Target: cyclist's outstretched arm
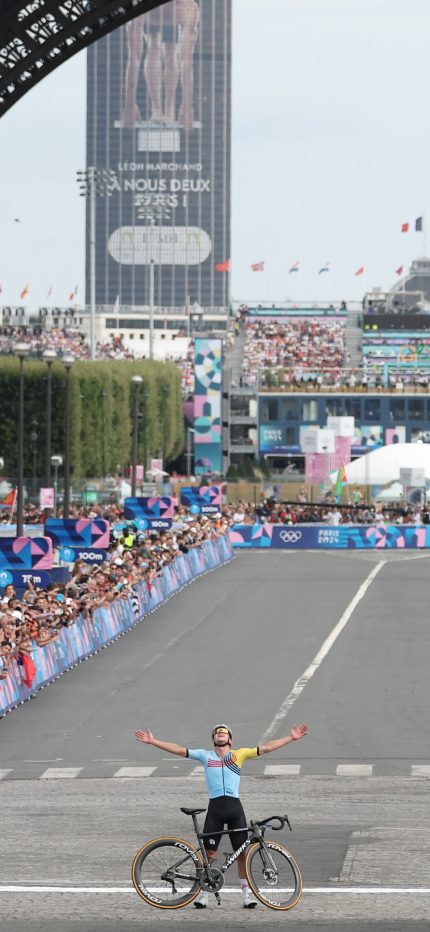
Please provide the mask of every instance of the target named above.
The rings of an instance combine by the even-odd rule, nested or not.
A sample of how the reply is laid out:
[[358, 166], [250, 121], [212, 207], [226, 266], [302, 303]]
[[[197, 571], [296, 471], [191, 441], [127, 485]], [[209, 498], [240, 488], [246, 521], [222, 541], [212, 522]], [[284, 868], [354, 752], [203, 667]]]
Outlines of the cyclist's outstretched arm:
[[259, 746], [259, 755], [271, 752], [280, 748], [307, 735], [307, 725], [303, 724], [298, 727], [294, 725], [290, 734], [284, 738], [274, 740]]
[[166, 752], [185, 757], [187, 756], [187, 749], [176, 744], [160, 741], [154, 738], [154, 737], [148, 728], [146, 731], [136, 731], [135, 735], [138, 741], [152, 745], [166, 751]]

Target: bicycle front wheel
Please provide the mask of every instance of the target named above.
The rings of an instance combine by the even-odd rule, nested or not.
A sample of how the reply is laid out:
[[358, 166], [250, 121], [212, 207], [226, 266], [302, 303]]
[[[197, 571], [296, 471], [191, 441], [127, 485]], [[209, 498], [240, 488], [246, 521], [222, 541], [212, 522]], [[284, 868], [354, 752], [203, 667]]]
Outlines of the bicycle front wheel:
[[291, 908], [299, 901], [302, 891], [302, 880], [299, 868], [292, 855], [281, 845], [271, 842], [265, 842], [264, 846], [258, 841], [248, 851], [245, 863], [246, 873], [249, 883], [255, 895], [264, 905], [277, 910], [286, 910]]
[[132, 878], [134, 886], [139, 895], [150, 905], [165, 909], [175, 909], [186, 905], [194, 900], [200, 889], [200, 871], [204, 866], [199, 851], [192, 845], [178, 838], [159, 838], [145, 845], [136, 855], [132, 869]]

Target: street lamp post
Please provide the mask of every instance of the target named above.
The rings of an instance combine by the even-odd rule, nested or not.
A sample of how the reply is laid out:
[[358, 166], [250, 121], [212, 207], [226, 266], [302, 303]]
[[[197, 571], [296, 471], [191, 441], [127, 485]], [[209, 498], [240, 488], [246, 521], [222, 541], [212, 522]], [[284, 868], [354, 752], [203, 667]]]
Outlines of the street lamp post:
[[65, 355], [62, 359], [62, 363], [66, 370], [66, 406], [65, 429], [65, 454], [64, 458], [65, 470], [64, 496], [63, 511], [63, 519], [69, 518], [70, 494], [70, 371], [73, 366], [75, 361], [75, 357], [71, 355]]
[[144, 473], [145, 483], [147, 480], [147, 400], [150, 394], [146, 391], [142, 391], [141, 396], [143, 399], [143, 459]]
[[101, 391], [102, 413], [102, 459], [103, 479], [107, 478], [106, 477], [106, 467], [105, 444], [105, 422], [104, 403], [104, 399], [106, 396], [105, 392]]
[[154, 222], [154, 218], [150, 219], [149, 235], [150, 239], [149, 246], [150, 246], [149, 253], [149, 295], [150, 317], [150, 359], [153, 359], [154, 326], [154, 269], [153, 246]]
[[191, 436], [194, 432], [194, 429], [190, 427], [187, 427], [187, 452], [186, 456], [187, 460], [187, 479], [190, 479], [191, 473], [192, 446], [191, 443]]
[[91, 360], [95, 361], [96, 355], [95, 321], [96, 289], [95, 260], [96, 256], [96, 197], [112, 196], [111, 188], [115, 173], [108, 169], [101, 169], [91, 166], [85, 171], [76, 172], [80, 186], [80, 196], [88, 197], [90, 201], [90, 304], [91, 324], [90, 328]]
[[168, 386], [163, 386], [162, 390], [164, 399], [163, 404], [163, 472], [165, 471], [166, 465], [167, 443], [167, 397], [169, 393], [169, 389]]
[[37, 471], [37, 441], [38, 437], [37, 432], [38, 421], [36, 419], [32, 419], [31, 425], [33, 429], [31, 435], [30, 433], [30, 438], [33, 443], [33, 491], [35, 497], [36, 495]]
[[13, 351], [20, 361], [19, 392], [19, 413], [18, 436], [18, 466], [17, 489], [17, 537], [23, 536], [23, 516], [24, 494], [24, 382], [23, 363], [30, 350], [30, 345], [22, 342], [14, 345]]
[[143, 379], [140, 375], [136, 374], [132, 376], [131, 380], [135, 387], [134, 410], [133, 437], [132, 462], [132, 497], [136, 497], [136, 481], [137, 461], [138, 439], [138, 421], [139, 417], [138, 402], [138, 398], [139, 386], [143, 383]]
[[[46, 413], [46, 444], [45, 467], [45, 484], [46, 488], [50, 488], [51, 484], [51, 418], [52, 376], [52, 366], [57, 358], [56, 350], [47, 348], [42, 354], [42, 358], [46, 362], [48, 367], [47, 386]], [[49, 518], [50, 508], [45, 509], [45, 519]]]
[[55, 469], [54, 490], [54, 517], [57, 518], [57, 507], [58, 485], [58, 469], [61, 464], [62, 466], [63, 458], [61, 455], [53, 455], [51, 458], [51, 462]]

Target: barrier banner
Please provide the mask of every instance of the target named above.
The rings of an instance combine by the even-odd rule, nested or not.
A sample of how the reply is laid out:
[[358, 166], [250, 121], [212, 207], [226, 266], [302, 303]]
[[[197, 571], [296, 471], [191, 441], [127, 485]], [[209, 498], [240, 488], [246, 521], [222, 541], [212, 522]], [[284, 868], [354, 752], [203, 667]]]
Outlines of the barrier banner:
[[110, 524], [104, 519], [94, 519], [79, 518], [77, 519], [48, 519], [45, 524], [45, 537], [50, 538], [54, 547], [61, 547], [89, 549], [109, 549]]
[[174, 519], [174, 505], [176, 500], [170, 496], [163, 497], [157, 496], [152, 497], [132, 498], [126, 498], [124, 502], [124, 512], [126, 520], [133, 520], [149, 518], [157, 518]]
[[322, 548], [353, 549], [396, 548], [413, 549], [430, 548], [430, 526], [415, 527], [395, 526], [381, 524], [376, 526], [351, 526], [329, 527], [299, 525], [293, 526], [271, 525], [234, 525], [230, 531], [230, 541], [234, 547], [263, 548], [317, 549]]
[[24, 537], [17, 537], [13, 538], [0, 538], [0, 569], [5, 570], [29, 570], [33, 569], [44, 570], [50, 570], [52, 567], [52, 544], [51, 540], [45, 537], [32, 538]]
[[35, 651], [31, 655], [36, 667], [36, 674], [30, 689], [23, 683], [20, 664], [14, 659], [10, 662], [8, 678], [0, 682], [0, 714], [6, 712], [36, 692], [40, 687], [50, 682], [79, 661], [93, 654], [125, 631], [131, 628], [147, 614], [184, 586], [187, 582], [233, 558], [233, 551], [229, 538], [225, 536], [211, 541], [205, 541], [201, 547], [191, 550], [177, 558], [163, 570], [163, 575], [156, 578], [150, 586], [144, 581], [133, 586], [136, 599], [118, 599], [107, 608], [96, 609], [93, 620], [86, 620], [81, 614], [70, 628], [61, 630], [58, 640], [39, 649], [34, 641]]
[[181, 488], [181, 504], [190, 508], [191, 514], [209, 514], [219, 512], [222, 502], [222, 488], [219, 486], [204, 486], [196, 488], [190, 487], [185, 487]]

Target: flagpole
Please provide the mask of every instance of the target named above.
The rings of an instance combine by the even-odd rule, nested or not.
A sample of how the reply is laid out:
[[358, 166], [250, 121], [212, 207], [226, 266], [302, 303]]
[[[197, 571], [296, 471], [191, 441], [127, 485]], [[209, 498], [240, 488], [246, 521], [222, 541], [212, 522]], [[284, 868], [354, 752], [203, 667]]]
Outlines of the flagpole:
[[300, 309], [301, 303], [301, 266], [299, 263], [299, 288], [298, 290], [299, 294], [298, 303]]
[[425, 217], [425, 210], [423, 210], [422, 217], [422, 223], [423, 243], [423, 257], [427, 256], [426, 255], [426, 238]]
[[331, 262], [328, 268], [329, 276], [329, 290], [328, 288], [329, 294], [329, 305], [331, 302], [332, 291], [331, 286]]
[[263, 274], [263, 298], [264, 304], [266, 301], [266, 262], [264, 263]]

